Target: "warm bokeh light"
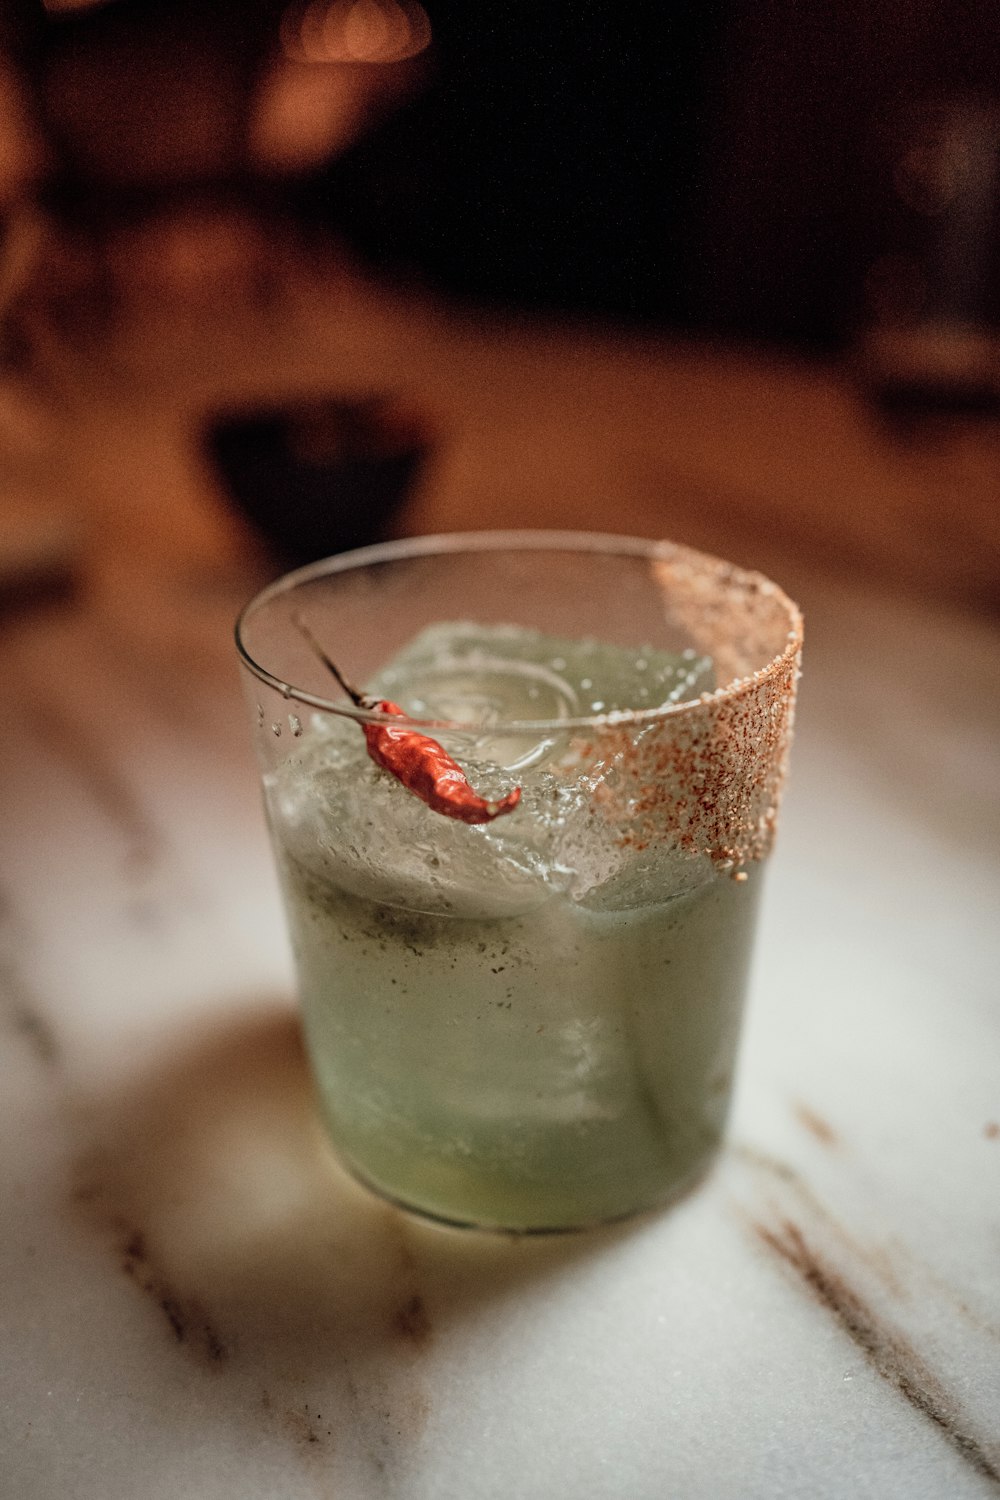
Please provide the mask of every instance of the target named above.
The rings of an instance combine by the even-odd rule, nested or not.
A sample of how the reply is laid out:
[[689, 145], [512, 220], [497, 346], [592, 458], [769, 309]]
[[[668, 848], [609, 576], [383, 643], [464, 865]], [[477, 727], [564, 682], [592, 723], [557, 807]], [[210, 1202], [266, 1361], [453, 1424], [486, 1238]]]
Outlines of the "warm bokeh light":
[[248, 152], [255, 166], [266, 171], [283, 173], [308, 170], [346, 147], [364, 129], [370, 118], [371, 101], [367, 89], [345, 75], [343, 69], [318, 67], [281, 59], [266, 76], [253, 109], [248, 132]]
[[22, 84], [12, 69], [0, 61], [0, 207], [4, 207], [29, 194], [34, 184], [45, 168], [47, 155], [46, 145], [27, 105]]
[[415, 0], [298, 0], [286, 9], [280, 27], [282, 54], [272, 62], [258, 89], [248, 128], [248, 152], [256, 167], [278, 173], [304, 171], [344, 149], [382, 113], [411, 91], [420, 75], [420, 62], [410, 67], [394, 66], [419, 57], [431, 43], [431, 26], [425, 11]]
[[282, 45], [287, 59], [300, 63], [355, 63], [384, 64], [402, 61], [425, 51], [431, 40], [431, 25], [426, 12], [417, 0], [313, 0], [308, 5], [294, 4], [286, 11], [281, 28]]

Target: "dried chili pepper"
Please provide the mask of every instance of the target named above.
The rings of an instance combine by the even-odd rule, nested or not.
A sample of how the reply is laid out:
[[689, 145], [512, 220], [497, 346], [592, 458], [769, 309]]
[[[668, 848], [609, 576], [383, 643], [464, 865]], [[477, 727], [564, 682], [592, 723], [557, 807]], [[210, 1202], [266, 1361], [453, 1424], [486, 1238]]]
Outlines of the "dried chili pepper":
[[[363, 728], [369, 756], [436, 812], [473, 825], [486, 823], [515, 809], [521, 800], [521, 789], [518, 785], [499, 801], [489, 801], [476, 794], [460, 766], [436, 740], [404, 725], [364, 724]], [[407, 720], [404, 711], [393, 702], [361, 693], [348, 682], [317, 641], [301, 616], [295, 615], [292, 620], [314, 652], [356, 706]]]
[[[416, 731], [388, 725], [366, 725], [364, 730], [369, 756], [435, 811], [470, 824], [486, 823], [515, 809], [521, 798], [521, 789], [518, 785], [499, 801], [487, 801], [475, 793], [458, 763], [433, 739]], [[402, 710], [389, 701], [381, 700], [377, 705], [379, 712], [405, 717]]]

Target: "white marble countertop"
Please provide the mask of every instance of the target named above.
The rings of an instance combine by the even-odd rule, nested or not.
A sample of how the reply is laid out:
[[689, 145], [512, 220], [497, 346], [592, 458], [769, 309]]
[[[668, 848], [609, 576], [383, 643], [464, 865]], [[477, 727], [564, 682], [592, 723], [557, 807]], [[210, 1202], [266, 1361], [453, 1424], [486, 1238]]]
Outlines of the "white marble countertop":
[[[415, 1222], [365, 1195], [334, 1166], [314, 1116], [294, 1008], [290, 966], [231, 643], [231, 618], [260, 578], [192, 456], [194, 412], [267, 389], [386, 389], [408, 382], [450, 434], [406, 518], [411, 531], [479, 524], [607, 525], [665, 534], [765, 567], [781, 538], [916, 582], [942, 573], [950, 596], [987, 597], [996, 553], [996, 425], [909, 447], [886, 440], [829, 373], [598, 344], [588, 335], [460, 326], [346, 291], [343, 273], [283, 270], [286, 302], [255, 307], [194, 224], [202, 281], [150, 300], [142, 259], [100, 347], [48, 352], [68, 415], [51, 457], [50, 490], [82, 518], [87, 553], [76, 595], [3, 617], [0, 650], [4, 703], [0, 759], [0, 1500], [890, 1500], [966, 1500], [1000, 1494], [1000, 706], [997, 627], [981, 616], [778, 568], [807, 611], [806, 664], [792, 779], [769, 881], [729, 1147], [706, 1184], [670, 1212], [603, 1233], [532, 1240], [454, 1234]], [[956, 518], [944, 552], [942, 495]]]
[[5, 630], [0, 995], [3, 1055], [0, 1491], [5, 1500], [258, 1500], [487, 1500], [852, 1497], [958, 1500], [1000, 1493], [1000, 1090], [997, 920], [997, 637], [987, 624], [860, 591], [809, 589], [807, 663], [791, 789], [770, 880], [729, 1149], [708, 1183], [669, 1213], [607, 1232], [537, 1241], [455, 1234], [410, 1221], [349, 1183], [330, 1160], [313, 1113], [291, 996], [290, 970], [228, 639], [231, 612], [245, 576], [130, 577], [119, 569], [114, 586], [16, 617]]

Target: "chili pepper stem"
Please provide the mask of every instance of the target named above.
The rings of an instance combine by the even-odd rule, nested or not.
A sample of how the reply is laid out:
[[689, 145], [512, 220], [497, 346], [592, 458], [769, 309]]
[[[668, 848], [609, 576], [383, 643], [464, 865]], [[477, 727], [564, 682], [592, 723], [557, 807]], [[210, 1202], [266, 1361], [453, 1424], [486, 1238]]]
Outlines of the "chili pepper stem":
[[324, 650], [299, 612], [292, 614], [292, 622], [317, 657], [332, 675], [356, 707], [371, 710], [377, 701], [370, 696], [363, 694], [349, 683], [336, 665]]

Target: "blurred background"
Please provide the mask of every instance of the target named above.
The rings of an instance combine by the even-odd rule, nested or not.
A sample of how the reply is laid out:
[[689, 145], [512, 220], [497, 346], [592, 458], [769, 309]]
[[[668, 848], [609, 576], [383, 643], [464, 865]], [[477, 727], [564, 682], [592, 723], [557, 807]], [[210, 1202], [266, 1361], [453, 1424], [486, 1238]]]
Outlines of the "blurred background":
[[986, 1], [894, 0], [875, 8], [858, 0], [706, 0], [696, 5], [499, 4], [486, 11], [450, 0], [103, 0], [8, 0], [0, 26], [0, 201], [3, 213], [4, 386], [0, 448], [8, 520], [3, 573], [7, 593], [70, 578], [95, 536], [169, 556], [185, 537], [194, 556], [256, 558], [262, 571], [405, 532], [499, 525], [563, 525], [669, 535], [796, 578], [838, 566], [982, 611], [997, 608], [997, 418], [1000, 394], [1000, 12]]

